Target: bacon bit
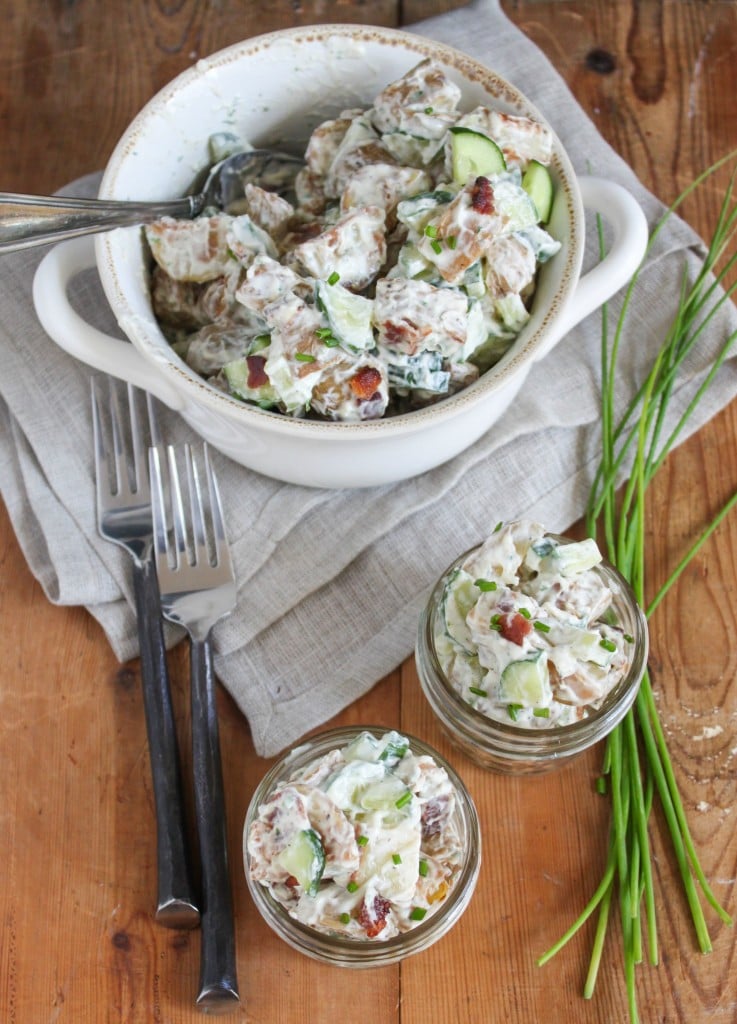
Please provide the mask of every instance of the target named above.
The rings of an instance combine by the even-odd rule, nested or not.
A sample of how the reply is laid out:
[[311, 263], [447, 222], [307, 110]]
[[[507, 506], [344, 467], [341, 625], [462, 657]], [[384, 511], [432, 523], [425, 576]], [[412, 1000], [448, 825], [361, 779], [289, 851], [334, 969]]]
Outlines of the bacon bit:
[[256, 389], [269, 384], [269, 379], [264, 369], [266, 360], [264, 357], [256, 355], [246, 356], [248, 372], [247, 384], [249, 388]]
[[379, 934], [385, 927], [386, 921], [391, 905], [389, 901], [380, 896], [376, 895], [373, 900], [371, 907], [367, 906], [365, 898], [361, 906], [358, 917], [359, 924], [363, 927], [368, 937], [372, 938]]
[[291, 875], [285, 880], [285, 885], [292, 888], [296, 888], [299, 884], [298, 880], [295, 876]]
[[519, 613], [515, 612], [506, 614], [500, 617], [499, 623], [501, 635], [506, 639], [522, 647], [524, 637], [531, 632], [533, 627], [531, 622]]
[[482, 214], [492, 214], [495, 210], [493, 198], [493, 191], [490, 180], [483, 176], [478, 176], [475, 181], [471, 191], [471, 201], [473, 209]]
[[375, 394], [378, 389], [381, 382], [381, 375], [378, 369], [369, 366], [360, 368], [357, 372], [350, 380], [350, 387], [354, 395], [359, 399], [368, 400]]

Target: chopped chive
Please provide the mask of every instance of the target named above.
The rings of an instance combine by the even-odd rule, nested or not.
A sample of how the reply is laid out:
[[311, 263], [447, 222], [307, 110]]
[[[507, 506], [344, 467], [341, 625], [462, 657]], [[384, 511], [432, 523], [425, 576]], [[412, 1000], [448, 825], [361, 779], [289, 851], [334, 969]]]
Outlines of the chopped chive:
[[429, 869], [428, 864], [426, 860], [419, 860], [419, 875], [422, 877], [427, 877]]
[[435, 109], [431, 106], [429, 106], [424, 109], [424, 113], [428, 115], [433, 114]]
[[492, 630], [501, 631], [501, 627], [500, 623], [501, 619], [501, 614], [495, 614], [491, 617], [489, 625]]
[[602, 638], [599, 642], [599, 646], [606, 650], [610, 652], [615, 652], [617, 648], [614, 642], [606, 638]]
[[600, 776], [596, 778], [595, 786], [596, 792], [601, 795], [606, 795], [607, 791], [607, 782], [605, 776]]
[[488, 592], [497, 590], [497, 582], [490, 580], [486, 580], [481, 578], [476, 580], [474, 584], [477, 588], [483, 592]]
[[433, 239], [437, 238], [437, 229], [434, 225], [428, 224], [424, 230], [425, 235]]
[[316, 357], [310, 353], [298, 352], [295, 355], [295, 360], [307, 363], [311, 363], [316, 361]]
[[634, 638], [629, 634], [624, 634], [623, 637], [625, 641], [629, 643], [633, 643], [634, 642]]
[[457, 242], [456, 236], [452, 235], [447, 237], [446, 242], [450, 250], [455, 250]]
[[414, 907], [411, 911], [409, 915], [410, 919], [415, 921], [419, 921], [423, 920], [426, 915], [427, 911], [425, 908], [418, 907]]
[[518, 704], [508, 704], [507, 709], [509, 716], [513, 721], [517, 721], [519, 711], [522, 710], [522, 705]]
[[350, 881], [346, 886], [347, 891], [351, 893], [356, 892], [359, 887], [355, 881]]
[[528, 620], [531, 619], [531, 614], [528, 609], [524, 607], [520, 607], [518, 610], [521, 615]]
[[362, 834], [357, 837], [357, 844], [360, 846], [366, 846], [369, 841], [368, 836]]
[[499, 532], [503, 525], [503, 521], [499, 521], [496, 525], [493, 531], [494, 533]]
[[342, 924], [346, 925], [350, 923], [351, 918], [349, 913], [345, 912], [341, 913], [339, 919]]
[[442, 251], [442, 247], [441, 242], [434, 238], [431, 242], [431, 247], [436, 254], [440, 254]]
[[340, 279], [339, 273], [334, 271], [329, 276], [327, 279], [327, 284], [331, 285], [335, 285]]
[[397, 853], [393, 853], [395, 854], [392, 854], [392, 860], [395, 865], [401, 864], [402, 860], [401, 855]]
[[469, 689], [470, 692], [476, 695], [484, 698], [488, 696], [488, 691], [474, 686], [470, 686]]
[[535, 620], [533, 624], [534, 628], [540, 632], [545, 633], [550, 633], [550, 626], [545, 623], [538, 620]]
[[402, 795], [395, 803], [396, 808], [400, 809], [407, 805], [412, 799], [412, 794], [410, 790], [406, 790]]
[[533, 708], [533, 716], [540, 718], [550, 718], [550, 708]]

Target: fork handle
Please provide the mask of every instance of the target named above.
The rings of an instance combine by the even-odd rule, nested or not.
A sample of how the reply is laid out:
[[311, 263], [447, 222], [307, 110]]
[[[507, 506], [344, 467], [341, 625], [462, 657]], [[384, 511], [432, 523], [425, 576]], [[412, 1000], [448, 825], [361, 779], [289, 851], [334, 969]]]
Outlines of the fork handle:
[[216, 685], [210, 641], [191, 637], [191, 656], [192, 743], [195, 811], [201, 861], [202, 889], [201, 952], [200, 989], [196, 1002], [197, 1008], [211, 1014], [231, 1012], [239, 1005], [233, 911], [228, 866], [226, 817], [216, 701]]
[[197, 927], [200, 917], [188, 859], [183, 790], [180, 775], [178, 746], [170, 692], [158, 586], [154, 563], [150, 560], [141, 563], [134, 562], [134, 580], [141, 660], [142, 689], [155, 803], [157, 838], [157, 904], [155, 919], [164, 926], [176, 929]]

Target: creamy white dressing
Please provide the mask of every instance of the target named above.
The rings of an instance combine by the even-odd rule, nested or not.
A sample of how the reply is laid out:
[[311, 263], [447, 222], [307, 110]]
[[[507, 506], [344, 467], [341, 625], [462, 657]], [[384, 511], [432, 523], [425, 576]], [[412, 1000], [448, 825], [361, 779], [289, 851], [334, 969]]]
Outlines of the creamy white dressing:
[[[366, 731], [344, 748], [332, 751], [278, 784], [259, 808], [247, 838], [250, 872], [294, 918], [321, 931], [362, 939], [386, 939], [411, 929], [439, 909], [452, 890], [464, 856], [454, 821], [455, 791], [444, 768], [427, 755], [414, 755], [405, 737], [393, 731], [378, 737]], [[307, 851], [303, 860], [295, 859], [294, 850]]]
[[[239, 398], [288, 415], [356, 421], [397, 414], [434, 402], [469, 385], [501, 358], [527, 321], [539, 264], [554, 256], [560, 246], [538, 222], [536, 207], [521, 184], [528, 161], [551, 162], [553, 138], [547, 126], [485, 107], [460, 111], [461, 91], [433, 60], [425, 60], [384, 88], [368, 109], [349, 109], [315, 127], [305, 150], [306, 164], [295, 181], [296, 205], [268, 188], [250, 184], [229, 210], [188, 221], [163, 220], [145, 229], [157, 267], [151, 292], [154, 312], [173, 346], [189, 365], [216, 386]], [[462, 181], [453, 181], [454, 129], [462, 126], [487, 137], [507, 159], [507, 169]], [[203, 288], [223, 282], [223, 302], [204, 301]], [[295, 307], [300, 315], [288, 318], [281, 314]]]
[[435, 646], [445, 676], [461, 698], [487, 718], [536, 729], [572, 724], [596, 709], [627, 672], [631, 664], [633, 639], [606, 618], [614, 594], [596, 568], [602, 557], [594, 540], [566, 544], [546, 534], [542, 526], [528, 520], [500, 524], [480, 548], [471, 553], [447, 581], [436, 621]]

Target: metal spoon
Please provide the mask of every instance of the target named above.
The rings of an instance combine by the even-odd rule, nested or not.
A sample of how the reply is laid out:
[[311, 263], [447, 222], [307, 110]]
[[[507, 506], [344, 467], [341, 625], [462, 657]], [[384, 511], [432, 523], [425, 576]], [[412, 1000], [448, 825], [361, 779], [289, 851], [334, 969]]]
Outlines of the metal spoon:
[[49, 197], [0, 193], [0, 253], [15, 251], [72, 237], [151, 222], [165, 216], [186, 219], [194, 218], [210, 206], [226, 210], [232, 201], [243, 197], [246, 182], [251, 182], [283, 195], [292, 191], [295, 177], [304, 163], [301, 159], [292, 155], [264, 150], [255, 149], [229, 156], [212, 167], [198, 191], [179, 199], [157, 202], [145, 202]]

